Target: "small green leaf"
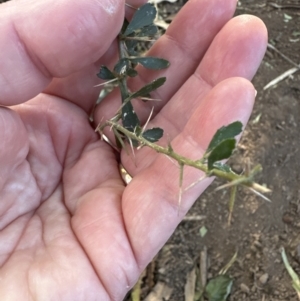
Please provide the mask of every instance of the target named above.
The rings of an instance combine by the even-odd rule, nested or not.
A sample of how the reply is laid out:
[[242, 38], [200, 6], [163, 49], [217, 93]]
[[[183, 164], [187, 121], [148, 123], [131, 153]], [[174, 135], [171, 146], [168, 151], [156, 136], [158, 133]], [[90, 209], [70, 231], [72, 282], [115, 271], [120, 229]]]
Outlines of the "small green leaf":
[[200, 235], [202, 238], [206, 235], [208, 231], [206, 227], [204, 226], [202, 226], [199, 231]]
[[128, 59], [126, 58], [121, 58], [116, 64], [114, 68], [114, 71], [119, 74], [122, 75], [126, 74], [128, 70], [129, 68], [130, 70], [130, 63]]
[[170, 63], [166, 60], [161, 58], [151, 57], [139, 57], [137, 58], [129, 58], [129, 59], [131, 62], [136, 64], [139, 63], [145, 67], [146, 68], [154, 70], [160, 70], [169, 67]]
[[125, 40], [126, 47], [129, 55], [131, 56], [135, 56], [138, 55], [138, 52], [136, 51], [135, 50], [137, 46], [138, 42], [137, 40]]
[[162, 77], [157, 79], [156, 79], [150, 83], [146, 85], [139, 90], [133, 93], [129, 96], [131, 100], [132, 99], [140, 97], [145, 96], [147, 96], [148, 97], [150, 92], [154, 91], [155, 90], [164, 84], [166, 80], [166, 77]]
[[230, 139], [224, 140], [215, 147], [214, 148], [211, 152], [208, 157], [208, 168], [209, 170], [213, 169], [214, 165], [214, 163], [221, 160], [226, 159], [230, 157], [235, 147], [236, 142], [234, 138]]
[[218, 275], [218, 276], [210, 280], [207, 285], [205, 289], [205, 292], [209, 301], [226, 301], [227, 298], [231, 292], [233, 281], [229, 276], [225, 275]]
[[100, 78], [104, 80], [110, 80], [115, 78], [115, 76], [106, 66], [102, 65], [98, 74], [96, 75]]
[[138, 73], [135, 69], [131, 69], [131, 68], [127, 70], [126, 74], [131, 77], [134, 77], [138, 75]]
[[138, 117], [134, 110], [132, 105], [131, 102], [129, 102], [125, 105], [123, 106], [122, 111], [122, 122], [124, 127], [128, 130], [132, 132], [134, 132], [136, 127], [140, 125], [140, 122]]
[[140, 7], [135, 13], [131, 21], [127, 27], [124, 33], [125, 37], [136, 31], [146, 26], [152, 25], [157, 13], [156, 9], [153, 4], [147, 3], [146, 4]]
[[150, 142], [157, 142], [163, 135], [163, 130], [160, 128], [154, 128], [147, 130], [142, 134], [143, 138], [144, 138]]
[[114, 71], [119, 74], [122, 75], [127, 75], [131, 77], [134, 77], [138, 75], [138, 72], [132, 68], [132, 65], [130, 61], [126, 58], [121, 58], [116, 64], [114, 68]]
[[233, 138], [242, 132], [242, 123], [238, 121], [232, 123], [227, 126], [224, 126], [217, 130], [210, 143], [206, 152], [208, 153], [210, 151], [218, 145], [224, 140], [231, 138]]

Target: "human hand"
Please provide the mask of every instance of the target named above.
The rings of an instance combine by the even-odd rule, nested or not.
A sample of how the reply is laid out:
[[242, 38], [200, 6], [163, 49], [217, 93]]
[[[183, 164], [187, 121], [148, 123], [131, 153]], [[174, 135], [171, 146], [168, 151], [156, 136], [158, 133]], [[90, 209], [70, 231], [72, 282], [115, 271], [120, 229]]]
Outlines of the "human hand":
[[[2, 57], [0, 65], [1, 106], [0, 111], [0, 129], [2, 146], [0, 150], [0, 184], [1, 190], [0, 217], [0, 300], [102, 300], [121, 300], [147, 264], [163, 245], [194, 201], [210, 183], [210, 179], [203, 181], [184, 194], [179, 213], [177, 201], [178, 185], [178, 167], [164, 157], [144, 148], [136, 153], [136, 167], [126, 154], [121, 154], [121, 162], [134, 178], [127, 188], [121, 179], [118, 166], [120, 159], [107, 143], [99, 140], [87, 119], [100, 91], [92, 87], [99, 82], [95, 75], [101, 64], [109, 65], [115, 59], [116, 47], [114, 40], [122, 24], [125, 4], [119, 0], [79, 1], [62, 0], [58, 2], [45, 0], [33, 2], [22, 1], [0, 4], [1, 22], [0, 45]], [[153, 47], [150, 54], [168, 59], [172, 66], [162, 72], [167, 78], [167, 83], [158, 90], [160, 102], [155, 104], [155, 117], [150, 123], [162, 127], [177, 153], [194, 158], [200, 158], [214, 132], [221, 126], [237, 120], [247, 123], [254, 102], [255, 90], [249, 81], [255, 73], [262, 59], [266, 46], [267, 36], [265, 27], [256, 17], [244, 16], [231, 19], [237, 0], [190, 0], [178, 15], [164, 36]], [[117, 94], [113, 94], [99, 105], [95, 113], [96, 122], [112, 116], [121, 104]], [[152, 79], [152, 75], [141, 70], [141, 77], [131, 82], [132, 89]], [[192, 183], [201, 175], [198, 171], [185, 169], [185, 185]], [[140, 117], [145, 121], [150, 111], [149, 104], [135, 104]]]

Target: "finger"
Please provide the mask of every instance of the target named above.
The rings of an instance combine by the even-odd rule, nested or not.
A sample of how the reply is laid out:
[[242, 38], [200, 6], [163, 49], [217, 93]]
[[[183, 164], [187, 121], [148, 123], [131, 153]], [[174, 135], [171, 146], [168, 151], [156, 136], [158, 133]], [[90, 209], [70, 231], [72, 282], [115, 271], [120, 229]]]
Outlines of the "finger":
[[57, 2], [47, 0], [32, 2], [25, 1], [11, 2], [1, 6], [1, 21], [0, 50], [2, 55], [5, 59], [0, 62], [1, 73], [0, 78], [1, 97], [0, 101], [1, 105], [11, 105], [23, 102], [33, 97], [44, 89], [49, 84], [53, 77], [64, 77], [78, 71], [95, 62], [106, 52], [122, 25], [124, 12], [124, 2], [117, 0], [100, 0], [90, 1], [82, 0], [76, 1], [64, 0]]
[[[26, 214], [28, 208], [40, 197], [35, 180], [32, 176], [30, 167], [26, 161], [29, 151], [29, 140], [27, 131], [22, 122], [20, 117], [12, 110], [1, 106], [0, 111], [0, 129], [1, 135], [0, 158], [0, 197], [1, 201], [0, 206], [0, 229], [3, 229], [21, 215]], [[26, 202], [29, 198], [30, 202]]]
[[123, 300], [125, 294], [133, 285], [136, 281], [141, 271], [137, 265], [124, 227], [121, 202], [124, 189], [124, 184], [120, 176], [118, 164], [116, 158], [109, 145], [102, 141], [98, 141], [85, 148], [78, 161], [67, 168], [64, 173], [64, 198], [67, 206], [73, 217], [71, 221], [73, 230], [76, 236], [94, 268], [101, 282], [110, 296], [110, 300]]
[[[179, 167], [162, 155], [158, 155], [156, 159], [149, 167], [135, 176], [124, 192], [122, 207], [124, 215], [124, 222], [139, 266], [145, 266], [162, 246], [172, 233], [187, 211], [212, 180], [208, 178], [183, 194], [182, 202], [180, 208], [178, 203], [179, 181]], [[194, 113], [184, 129], [172, 142], [172, 146], [175, 152], [192, 159], [196, 160], [201, 158], [212, 136], [218, 128], [234, 121], [239, 120], [245, 124], [249, 118], [256, 92], [250, 82], [240, 78], [230, 78], [217, 85], [204, 99]], [[191, 168], [187, 167], [184, 170], [184, 181], [183, 188], [196, 181], [203, 173]]]
[[[236, 4], [236, 0], [223, 1], [221, 0], [193, 0], [187, 2], [171, 24], [166, 33], [156, 42], [147, 55], [161, 57], [170, 61], [170, 68], [160, 72], [146, 70], [142, 68], [138, 68], [140, 76], [130, 81], [131, 90], [134, 91], [155, 78], [162, 76], [167, 76], [167, 83], [156, 92], [152, 94], [153, 98], [157, 98], [163, 100], [160, 102], [151, 102], [141, 105], [136, 103], [136, 109], [143, 122], [147, 119], [149, 112], [149, 107], [155, 106], [156, 112], [160, 110], [176, 91], [195, 70], [215, 36], [232, 16], [234, 12]], [[120, 100], [116, 97], [118, 93], [114, 93], [101, 103], [97, 110], [98, 120], [111, 118], [120, 106]]]

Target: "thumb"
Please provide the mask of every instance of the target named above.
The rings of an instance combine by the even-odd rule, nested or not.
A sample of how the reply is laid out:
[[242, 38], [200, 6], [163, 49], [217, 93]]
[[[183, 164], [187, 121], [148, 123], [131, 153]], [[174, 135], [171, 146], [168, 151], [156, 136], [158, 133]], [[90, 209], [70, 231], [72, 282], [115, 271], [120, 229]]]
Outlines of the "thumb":
[[53, 77], [63, 77], [77, 71], [99, 59], [103, 55], [117, 35], [122, 25], [125, 5], [123, 1], [115, 0], [79, 0], [73, 1], [69, 0], [51, 1], [53, 0], [33, 1], [20, 0], [8, 2], [0, 5], [0, 13], [1, 17], [0, 24], [1, 29], [0, 36], [0, 51], [2, 58], [0, 62], [0, 105], [14, 105], [25, 101], [37, 95], [47, 86]]

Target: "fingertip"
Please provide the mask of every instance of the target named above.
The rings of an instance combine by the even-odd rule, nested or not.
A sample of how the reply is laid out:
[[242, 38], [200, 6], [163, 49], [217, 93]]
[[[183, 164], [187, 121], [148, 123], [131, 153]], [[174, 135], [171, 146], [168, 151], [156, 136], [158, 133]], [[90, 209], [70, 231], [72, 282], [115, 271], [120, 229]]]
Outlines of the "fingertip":
[[[240, 30], [243, 31], [243, 30], [249, 34], [249, 39], [251, 39], [253, 44], [253, 46], [258, 46], [261, 48], [257, 50], [263, 54], [264, 54], [266, 50], [268, 41], [268, 31], [266, 26], [264, 22], [259, 18], [253, 15], [245, 14], [244, 15], [240, 15], [233, 18], [232, 20], [233, 24], [231, 25], [235, 26], [235, 25], [241, 28]], [[255, 32], [257, 34], [252, 34]]]
[[196, 72], [203, 78], [213, 86], [223, 80], [230, 77], [243, 77], [249, 80], [253, 78], [258, 69], [266, 51], [267, 43], [267, 30], [265, 25], [259, 18], [249, 15], [240, 15], [230, 20], [222, 29], [215, 38], [206, 53]]

